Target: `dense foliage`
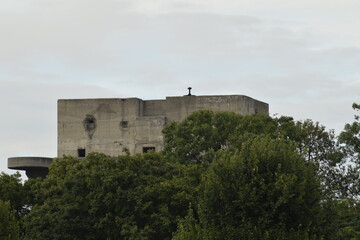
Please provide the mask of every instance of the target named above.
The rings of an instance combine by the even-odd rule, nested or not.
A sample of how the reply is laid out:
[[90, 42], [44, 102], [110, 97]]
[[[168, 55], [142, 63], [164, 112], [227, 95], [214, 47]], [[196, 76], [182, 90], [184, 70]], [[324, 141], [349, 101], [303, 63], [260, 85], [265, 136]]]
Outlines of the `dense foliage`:
[[41, 191], [37, 193], [39, 201], [25, 219], [26, 236], [30, 239], [161, 239], [171, 239], [172, 230], [176, 228], [177, 220], [185, 215], [188, 205], [193, 199], [192, 186], [198, 180], [184, 175], [192, 169], [185, 169], [180, 165], [168, 163], [159, 153], [150, 153], [142, 155], [128, 156], [122, 156], [115, 158], [100, 154], [94, 153], [87, 156], [85, 160], [69, 157], [56, 160], [52, 165], [48, 177], [41, 183]]
[[[316, 236], [323, 235], [319, 225], [322, 221], [320, 201], [321, 197], [320, 185], [316, 177], [313, 165], [306, 163], [302, 157], [296, 153], [294, 144], [281, 138], [273, 139], [266, 137], [258, 137], [244, 143], [242, 149], [232, 154], [225, 152], [220, 153], [204, 175], [201, 185], [198, 209], [199, 223], [200, 227], [192, 226], [190, 232], [197, 228], [196, 235], [202, 236], [196, 239], [281, 239], [317, 239]], [[176, 239], [189, 239], [179, 237], [184, 234], [189, 234], [189, 230], [181, 228], [177, 234]]]
[[11, 209], [10, 203], [11, 202], [7, 201], [0, 200], [0, 239], [7, 240], [14, 240], [19, 239], [20, 230], [18, 221], [16, 221], [15, 214]]
[[[181, 240], [284, 239], [360, 239], [360, 176], [360, 121], [357, 115], [353, 123], [345, 125], [344, 131], [338, 136], [312, 120], [296, 121], [290, 117], [272, 117], [264, 115], [241, 116], [233, 113], [216, 113], [209, 111], [200, 111], [194, 113], [180, 123], [172, 122], [164, 129], [165, 147], [164, 152], [112, 157], [97, 153], [91, 153], [84, 160], [68, 156], [55, 160], [46, 179], [29, 180], [22, 184], [19, 174], [9, 175], [2, 173], [0, 177], [0, 239], [120, 239], [158, 240], [167, 239]], [[360, 105], [354, 104], [354, 110], [360, 110]]]

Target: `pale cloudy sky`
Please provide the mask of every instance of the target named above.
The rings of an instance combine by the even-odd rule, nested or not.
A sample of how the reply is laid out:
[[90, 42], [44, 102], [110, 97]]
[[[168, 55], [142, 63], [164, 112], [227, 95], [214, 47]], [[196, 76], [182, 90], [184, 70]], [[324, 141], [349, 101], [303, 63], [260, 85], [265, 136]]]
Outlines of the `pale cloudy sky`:
[[270, 113], [291, 116], [298, 120], [310, 118], [339, 133], [345, 123], [352, 121], [354, 113], [351, 108], [352, 102], [360, 102], [360, 0], [304, 0], [300, 1], [278, 0], [81, 0], [0, 0], [0, 108], [1, 112], [0, 139], [0, 171], [15, 172], [7, 169], [7, 158], [15, 156], [56, 156], [56, 106], [58, 98], [77, 98], [138, 97], [144, 99], [155, 99], [186, 94], [188, 86], [192, 86], [195, 95], [235, 94], [247, 95], [270, 104]]

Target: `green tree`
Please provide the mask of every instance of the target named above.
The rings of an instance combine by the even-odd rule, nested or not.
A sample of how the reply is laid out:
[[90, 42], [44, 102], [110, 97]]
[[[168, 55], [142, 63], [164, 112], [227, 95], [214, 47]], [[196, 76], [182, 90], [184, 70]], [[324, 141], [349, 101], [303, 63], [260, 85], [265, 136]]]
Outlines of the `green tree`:
[[20, 231], [19, 224], [15, 216], [15, 213], [12, 211], [10, 202], [6, 201], [0, 200], [0, 239], [5, 240], [18, 240], [19, 238]]
[[317, 173], [321, 180], [322, 188], [326, 197], [331, 198], [343, 198], [345, 189], [342, 185], [343, 174], [339, 166], [345, 162], [345, 156], [340, 145], [339, 144], [333, 130], [326, 130], [326, 128], [318, 123], [311, 120], [307, 120], [303, 121], [298, 121], [294, 124], [296, 129], [292, 130], [295, 134], [290, 135], [289, 139], [293, 140], [298, 144], [297, 149], [305, 157], [306, 161], [311, 162], [316, 166]]
[[294, 141], [298, 143], [297, 149], [310, 161], [333, 166], [340, 161], [343, 157], [336, 144], [334, 131], [327, 131], [324, 126], [310, 120], [300, 121], [294, 121], [292, 117], [281, 117], [277, 118], [266, 115], [259, 114], [242, 116], [238, 114], [226, 112], [198, 111], [190, 115], [183, 122], [173, 122], [166, 126], [163, 131], [165, 140], [165, 154], [170, 159], [184, 163], [201, 163], [207, 160], [206, 155], [211, 150], [216, 151], [223, 149], [229, 149], [236, 150], [241, 148], [243, 142], [245, 142], [260, 135], [267, 135], [274, 139], [280, 137]]
[[[354, 122], [350, 124], [345, 124], [344, 131], [340, 133], [339, 138], [339, 142], [343, 145], [344, 151], [347, 157], [346, 162], [342, 167], [343, 178], [342, 179], [341, 186], [346, 189], [344, 195], [351, 198], [360, 199], [360, 116], [355, 114], [354, 118]], [[353, 105], [353, 109], [360, 112], [360, 105], [355, 103]]]
[[338, 223], [339, 227], [337, 233], [337, 240], [345, 240], [352, 239], [350, 240], [360, 239], [360, 203], [358, 200], [350, 199], [345, 199], [338, 202], [337, 201], [338, 219]]
[[28, 193], [27, 189], [22, 183], [21, 176], [18, 172], [12, 175], [9, 175], [3, 172], [0, 175], [0, 200], [7, 201], [11, 204], [10, 205], [12, 211], [16, 212], [17, 217], [18, 219], [23, 216], [28, 212], [28, 202], [29, 200], [27, 194]]
[[274, 139], [267, 137], [258, 137], [243, 143], [242, 149], [234, 154], [228, 151], [220, 152], [204, 176], [201, 185], [201, 192], [197, 209], [198, 223], [194, 222], [194, 217], [191, 215], [179, 225], [178, 231], [173, 239], [186, 239], [181, 236], [199, 236], [203, 239], [213, 240], [220, 239], [319, 239], [322, 233], [319, 225], [321, 221], [321, 194], [320, 187], [313, 164], [307, 163], [303, 157], [297, 153], [295, 144], [282, 138]]
[[234, 122], [238, 122], [241, 116], [233, 113], [221, 113], [215, 114], [211, 111], [196, 111], [181, 122], [172, 122], [163, 129], [165, 140], [165, 153], [168, 159], [183, 163], [199, 163], [203, 162], [203, 157], [205, 153], [211, 149], [215, 150], [215, 151], [227, 146], [227, 140], [233, 129]]
[[185, 216], [190, 202], [194, 201], [193, 197], [195, 190], [194, 186], [198, 185], [201, 166], [185, 166], [168, 162], [161, 154], [152, 152], [143, 155], [112, 157], [96, 153], [90, 154], [83, 160], [71, 157], [55, 160], [51, 165], [48, 177], [42, 182], [36, 197], [38, 203], [34, 205], [29, 215], [25, 219], [26, 235], [27, 239], [135, 239], [171, 239], [172, 234], [176, 229], [178, 219]]
[[202, 110], [193, 113], [181, 122], [172, 122], [163, 129], [165, 144], [164, 152], [168, 159], [183, 163], [202, 163], [209, 164], [211, 157], [207, 156], [207, 153], [224, 149], [237, 149], [241, 147], [242, 142], [246, 141], [250, 138], [254, 137], [260, 134], [276, 133], [277, 125], [276, 121], [272, 118], [266, 115], [259, 114], [250, 116], [244, 116], [229, 112], [220, 112], [216, 113], [206, 110]]
[[[336, 184], [337, 188], [341, 190], [340, 199], [337, 203], [338, 217], [338, 224], [339, 226], [337, 234], [337, 239], [360, 239], [360, 165], [360, 116], [356, 114], [352, 123], [345, 124], [344, 129], [340, 134], [338, 138], [343, 150], [345, 156], [345, 161], [338, 165], [338, 176]], [[360, 111], [360, 105], [355, 103], [352, 106], [355, 111]]]

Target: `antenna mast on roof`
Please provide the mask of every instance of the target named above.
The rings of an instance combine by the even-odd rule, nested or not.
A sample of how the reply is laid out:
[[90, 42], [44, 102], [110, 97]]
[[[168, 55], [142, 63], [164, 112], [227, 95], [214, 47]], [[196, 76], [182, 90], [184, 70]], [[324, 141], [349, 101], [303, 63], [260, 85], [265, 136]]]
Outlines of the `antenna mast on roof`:
[[192, 87], [188, 87], [189, 92], [188, 95], [189, 96], [193, 95], [191, 93], [191, 91]]

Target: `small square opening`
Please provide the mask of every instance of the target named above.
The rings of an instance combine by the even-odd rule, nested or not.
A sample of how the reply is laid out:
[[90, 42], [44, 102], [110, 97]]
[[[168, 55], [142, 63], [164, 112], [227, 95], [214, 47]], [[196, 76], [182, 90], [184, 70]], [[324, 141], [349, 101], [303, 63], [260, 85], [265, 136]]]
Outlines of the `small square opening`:
[[143, 147], [143, 153], [146, 153], [150, 151], [155, 151], [155, 147]]
[[84, 149], [79, 149], [77, 150], [78, 154], [78, 157], [85, 157], [86, 155], [86, 150]]

